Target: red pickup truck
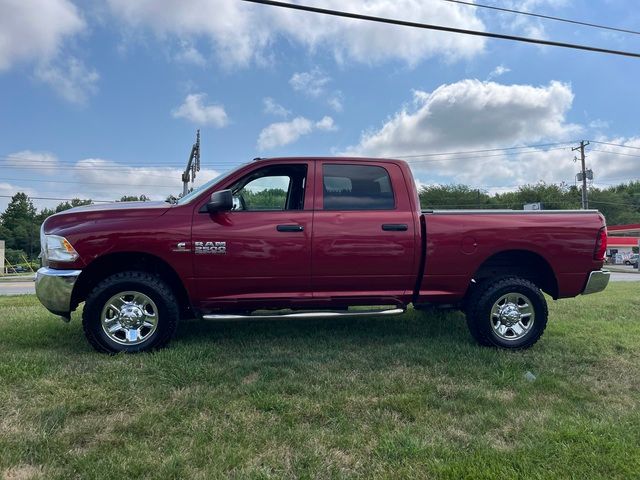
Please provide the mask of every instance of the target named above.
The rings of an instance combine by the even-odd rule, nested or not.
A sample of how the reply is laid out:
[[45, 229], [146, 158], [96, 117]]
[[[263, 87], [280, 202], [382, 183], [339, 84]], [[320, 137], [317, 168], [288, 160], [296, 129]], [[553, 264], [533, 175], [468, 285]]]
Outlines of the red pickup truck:
[[172, 339], [180, 318], [226, 319], [384, 315], [400, 314], [411, 304], [418, 309], [435, 304], [463, 308], [471, 334], [480, 344], [516, 349], [532, 346], [544, 332], [548, 315], [544, 292], [555, 299], [602, 291], [608, 285], [609, 272], [602, 270], [607, 238], [604, 216], [596, 211], [421, 211], [416, 187], [409, 167], [404, 161], [361, 158], [260, 158], [211, 181], [172, 204], [163, 202], [125, 203], [79, 207], [48, 217], [41, 229], [43, 267], [37, 272], [36, 295], [47, 309], [68, 320], [72, 312], [84, 301], [83, 327], [89, 341], [99, 352], [137, 352], [163, 347]]

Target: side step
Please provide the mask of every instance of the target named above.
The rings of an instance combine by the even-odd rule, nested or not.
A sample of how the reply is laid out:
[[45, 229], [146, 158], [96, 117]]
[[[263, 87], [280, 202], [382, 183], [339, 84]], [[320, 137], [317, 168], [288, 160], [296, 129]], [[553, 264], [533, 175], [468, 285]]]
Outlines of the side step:
[[330, 311], [302, 312], [275, 314], [236, 315], [228, 314], [215, 314], [203, 315], [202, 319], [211, 320], [254, 320], [258, 319], [262, 320], [285, 319], [321, 319], [343, 317], [360, 317], [383, 316], [391, 316], [404, 314], [406, 310], [401, 308], [383, 310], [351, 311], [344, 312]]

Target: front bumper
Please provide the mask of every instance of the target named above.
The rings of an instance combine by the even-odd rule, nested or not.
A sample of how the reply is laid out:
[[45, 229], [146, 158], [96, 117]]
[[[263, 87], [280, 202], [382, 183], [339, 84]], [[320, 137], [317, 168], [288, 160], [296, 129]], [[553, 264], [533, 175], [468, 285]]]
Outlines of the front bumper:
[[68, 319], [71, 311], [71, 299], [74, 286], [82, 270], [60, 270], [43, 267], [38, 270], [36, 274], [36, 281], [35, 285], [37, 298], [50, 312]]
[[610, 278], [610, 272], [606, 270], [597, 270], [590, 273], [587, 283], [582, 293], [584, 295], [596, 293], [603, 291], [607, 286], [609, 282]]

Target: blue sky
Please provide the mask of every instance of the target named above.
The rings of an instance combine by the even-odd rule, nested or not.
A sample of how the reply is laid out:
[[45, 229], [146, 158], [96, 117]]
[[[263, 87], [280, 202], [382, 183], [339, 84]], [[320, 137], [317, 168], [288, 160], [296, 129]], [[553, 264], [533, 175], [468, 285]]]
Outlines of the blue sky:
[[[567, 142], [584, 138], [640, 148], [638, 83], [640, 60], [578, 51], [385, 26], [251, 5], [237, 0], [34, 0], [27, 2], [0, 0], [0, 196], [24, 191], [38, 197], [114, 199], [128, 193], [160, 199], [180, 191], [180, 174], [198, 127], [202, 130], [202, 170], [195, 184], [257, 156], [336, 155], [412, 156], [411, 165], [420, 183], [465, 183], [492, 191], [509, 190], [524, 183], [574, 181], [573, 144], [488, 154], [421, 157], [415, 155]], [[640, 51], [640, 36], [609, 32], [489, 11], [439, 0], [309, 0], [301, 3], [418, 21], [636, 51]], [[589, 2], [584, 0], [489, 0], [485, 3], [640, 30], [640, 13], [632, 0]], [[588, 160], [601, 186], [640, 176], [639, 150], [592, 144]], [[57, 201], [37, 201], [38, 206], [50, 206]], [[0, 209], [9, 199], [0, 197]]]

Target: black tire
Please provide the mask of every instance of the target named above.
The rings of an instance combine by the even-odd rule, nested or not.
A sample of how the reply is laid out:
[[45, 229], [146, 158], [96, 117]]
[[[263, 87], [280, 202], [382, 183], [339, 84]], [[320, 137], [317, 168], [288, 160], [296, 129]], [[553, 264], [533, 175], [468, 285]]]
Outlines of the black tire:
[[[179, 317], [179, 305], [173, 292], [159, 276], [143, 272], [129, 271], [115, 274], [106, 278], [95, 287], [86, 299], [82, 317], [83, 328], [86, 337], [89, 342], [97, 351], [105, 353], [117, 353], [122, 352], [133, 353], [156, 350], [165, 347], [175, 334]], [[102, 325], [101, 316], [108, 300], [122, 292], [139, 292], [153, 301], [156, 310], [157, 319], [155, 329], [140, 343], [129, 345], [119, 343], [111, 338], [105, 331]]]
[[[468, 328], [472, 336], [480, 345], [497, 347], [516, 350], [528, 348], [535, 344], [542, 335], [546, 327], [548, 318], [548, 310], [546, 301], [541, 291], [535, 284], [528, 280], [516, 276], [485, 281], [476, 286], [467, 303], [466, 316]], [[524, 298], [529, 301], [533, 315], [524, 315], [521, 323], [517, 323], [513, 328], [501, 322], [500, 317], [492, 317], [492, 310], [494, 306], [500, 310], [500, 305], [496, 303], [507, 294], [512, 294], [520, 299]], [[519, 302], [510, 302], [510, 305], [516, 305], [517, 310], [524, 309], [526, 302], [522, 302], [522, 308]], [[498, 333], [494, 325], [500, 326], [506, 331]], [[517, 333], [516, 328], [523, 329], [522, 333]]]

